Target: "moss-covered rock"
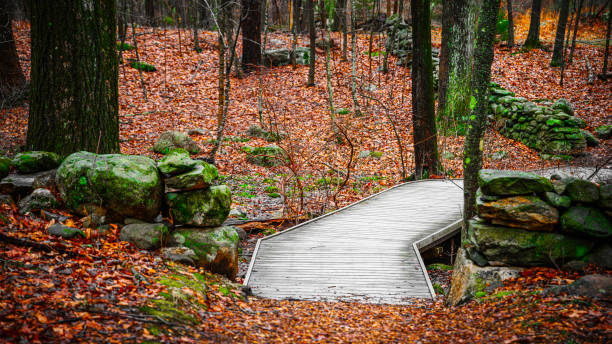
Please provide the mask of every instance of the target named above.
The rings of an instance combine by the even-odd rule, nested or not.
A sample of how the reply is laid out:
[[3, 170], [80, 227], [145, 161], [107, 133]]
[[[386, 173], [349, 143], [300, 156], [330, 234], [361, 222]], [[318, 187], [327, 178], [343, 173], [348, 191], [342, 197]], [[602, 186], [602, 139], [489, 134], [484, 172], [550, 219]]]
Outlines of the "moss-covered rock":
[[589, 263], [597, 264], [599, 266], [608, 269], [612, 269], [612, 247], [610, 243], [603, 243], [596, 246], [587, 256], [584, 260]]
[[11, 161], [9, 158], [2, 156], [0, 156], [0, 180], [6, 177], [9, 173], [11, 166]]
[[560, 195], [554, 192], [545, 192], [543, 195], [543, 199], [551, 205], [556, 208], [561, 209], [566, 209], [570, 207], [571, 203], [571, 199], [567, 196]]
[[473, 244], [478, 251], [490, 261], [497, 261], [516, 266], [554, 266], [553, 262], [560, 265], [567, 261], [579, 259], [588, 254], [593, 245], [592, 241], [563, 234], [529, 231], [515, 228], [496, 226], [473, 219], [469, 221], [468, 234], [469, 241]]
[[553, 109], [561, 111], [572, 116], [574, 115], [574, 109], [570, 102], [563, 98], [559, 98], [561, 99], [556, 100], [552, 106]]
[[612, 236], [612, 224], [605, 214], [595, 208], [579, 206], [575, 206], [567, 210], [561, 217], [561, 231], [565, 233], [595, 238], [607, 238]]
[[76, 152], [67, 157], [57, 171], [57, 186], [63, 201], [69, 209], [85, 216], [85, 210], [88, 205], [97, 205], [106, 209], [111, 220], [129, 217], [144, 220], [150, 220], [159, 214], [163, 199], [163, 191], [162, 182], [155, 162], [147, 157], [115, 154], [98, 155], [87, 152]]
[[599, 145], [600, 143], [598, 139], [590, 132], [586, 130], [581, 130], [581, 132], [585, 139], [588, 147], [595, 147]]
[[182, 173], [188, 171], [192, 170], [196, 165], [196, 161], [190, 158], [189, 152], [182, 148], [178, 148], [171, 151], [158, 162], [157, 165], [161, 173], [168, 175], [174, 175]]
[[55, 153], [40, 151], [31, 151], [22, 153], [16, 155], [12, 161], [12, 165], [22, 174], [28, 174], [55, 169], [61, 164], [61, 157]]
[[274, 145], [262, 147], [254, 147], [246, 146], [242, 149], [247, 155], [247, 162], [256, 165], [266, 167], [271, 167], [283, 165], [287, 162], [287, 156], [283, 149], [278, 146]]
[[40, 188], [35, 190], [31, 194], [24, 198], [19, 202], [19, 210], [20, 214], [24, 214], [30, 211], [35, 210], [52, 209], [57, 208], [59, 204], [55, 196], [47, 189]]
[[231, 203], [231, 191], [225, 184], [219, 186], [215, 186], [205, 189], [191, 191], [177, 192], [171, 192], [166, 194], [166, 198], [170, 213], [176, 224], [180, 224], [201, 227], [209, 227], [221, 225], [229, 215]]
[[451, 288], [446, 298], [446, 303], [452, 306], [458, 305], [475, 297], [481, 293], [493, 292], [497, 287], [501, 287], [503, 281], [510, 278], [518, 277], [522, 268], [514, 267], [510, 268], [506, 267], [480, 267], [474, 264], [467, 255], [464, 249], [460, 249], [456, 258], [451, 281]]
[[603, 125], [596, 128], [595, 129], [595, 133], [598, 138], [604, 140], [606, 140], [612, 137], [612, 125]]
[[197, 256], [196, 265], [207, 269], [213, 272], [225, 275], [232, 280], [235, 278], [238, 271], [238, 247], [239, 237], [235, 230], [231, 227], [222, 226], [207, 229], [199, 228], [184, 228], [177, 231], [173, 234], [169, 244], [184, 246], [193, 250]]
[[121, 229], [119, 238], [120, 240], [130, 242], [140, 249], [149, 250], [153, 250], [159, 248], [169, 232], [167, 226], [162, 223], [133, 223], [135, 224], [126, 225]]
[[189, 190], [203, 189], [212, 185], [213, 181], [218, 178], [218, 172], [215, 166], [202, 161], [196, 160], [194, 168], [190, 171], [168, 178], [165, 180], [167, 191], [184, 190], [182, 191]]
[[477, 198], [477, 211], [479, 216], [495, 224], [531, 230], [552, 231], [555, 224], [558, 223], [559, 215], [557, 209], [551, 206], [536, 196], [515, 196], [493, 201], [484, 201]]
[[566, 193], [570, 198], [573, 202], [588, 203], [596, 203], [599, 199], [599, 186], [592, 182], [586, 180], [574, 178], [570, 178], [567, 180]]
[[193, 154], [199, 153], [200, 149], [195, 141], [192, 140], [186, 133], [177, 131], [166, 131], [160, 135], [152, 148], [154, 152], [162, 154], [168, 154], [173, 150], [177, 148], [182, 148]]
[[606, 210], [611, 211], [612, 211], [612, 184], [605, 184], [600, 187], [599, 206], [600, 207]]
[[551, 182], [546, 178], [539, 176], [534, 173], [510, 170], [501, 170], [483, 169], [479, 171], [478, 182], [483, 194], [490, 195], [506, 196], [523, 195], [551, 191], [553, 190]]
[[26, 196], [31, 193], [36, 189], [40, 188], [53, 189], [56, 187], [55, 182], [56, 174], [56, 170], [51, 170], [47, 171], [39, 172], [31, 174], [10, 174], [0, 181], [0, 193], [9, 194], [16, 198], [21, 198]]
[[50, 226], [47, 230], [51, 235], [58, 236], [68, 239], [78, 236], [85, 237], [85, 233], [80, 229], [67, 226], [60, 223], [55, 224]]

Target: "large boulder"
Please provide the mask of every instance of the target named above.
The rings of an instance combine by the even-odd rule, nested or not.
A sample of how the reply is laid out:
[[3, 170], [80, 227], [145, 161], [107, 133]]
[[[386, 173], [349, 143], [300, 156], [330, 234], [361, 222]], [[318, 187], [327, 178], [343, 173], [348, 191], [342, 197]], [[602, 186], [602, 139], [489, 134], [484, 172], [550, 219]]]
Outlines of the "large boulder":
[[612, 211], [612, 184], [605, 184], [600, 187], [600, 189], [599, 206], [604, 209], [610, 211]]
[[603, 212], [595, 208], [577, 206], [572, 207], [562, 214], [560, 222], [561, 222], [561, 231], [569, 234], [597, 238], [607, 238], [612, 236], [612, 223]]
[[0, 180], [6, 177], [9, 173], [11, 166], [11, 161], [10, 159], [6, 157], [0, 156]]
[[166, 131], [160, 135], [152, 148], [154, 152], [162, 154], [168, 154], [173, 150], [177, 148], [182, 148], [193, 154], [199, 153], [200, 149], [196, 142], [189, 137], [187, 133], [176, 131]]
[[612, 125], [603, 125], [596, 128], [595, 129], [595, 133], [597, 137], [603, 140], [606, 140], [612, 137]]
[[190, 171], [168, 178], [165, 181], [167, 191], [188, 190], [204, 189], [212, 185], [213, 181], [218, 178], [218, 172], [215, 166], [202, 161], [196, 160], [194, 168]]
[[87, 152], [76, 152], [67, 157], [57, 171], [56, 183], [62, 199], [69, 209], [85, 216], [87, 205], [100, 206], [108, 211], [109, 220], [119, 220], [128, 217], [146, 220], [150, 220], [159, 214], [163, 199], [163, 185], [157, 167], [153, 160], [143, 156], [134, 156], [115, 154], [98, 155]]
[[9, 194], [13, 195], [15, 198], [24, 197], [33, 192], [33, 190], [40, 188], [54, 189], [55, 187], [56, 170], [48, 170], [50, 171], [39, 172], [31, 174], [10, 174], [0, 181], [0, 193]]
[[161, 173], [168, 175], [174, 175], [182, 173], [191, 170], [195, 167], [197, 162], [190, 158], [189, 152], [181, 148], [174, 150], [170, 152], [159, 161], [157, 165]]
[[546, 178], [537, 175], [533, 173], [509, 170], [498, 170], [484, 169], [479, 172], [478, 182], [481, 189], [484, 194], [488, 195], [511, 196], [545, 192], [553, 190], [551, 182]]
[[545, 192], [543, 195], [544, 200], [551, 205], [556, 208], [565, 209], [569, 208], [571, 204], [571, 199], [567, 196], [560, 195], [554, 192]]
[[51, 209], [56, 208], [60, 205], [59, 204], [55, 196], [51, 192], [50, 190], [42, 188], [34, 190], [31, 194], [24, 198], [19, 202], [19, 213], [24, 214], [33, 210]]
[[161, 249], [161, 254], [165, 259], [185, 264], [194, 265], [198, 258], [194, 251], [188, 247], [177, 246], [173, 247], [165, 247]]
[[574, 178], [570, 178], [567, 182], [566, 193], [570, 198], [573, 202], [588, 203], [593, 203], [598, 201], [600, 192], [598, 185], [592, 182], [586, 180]]
[[201, 228], [184, 228], [177, 231], [173, 234], [169, 241], [169, 245], [184, 246], [193, 250], [197, 256], [196, 265], [207, 269], [213, 272], [223, 274], [233, 280], [238, 272], [238, 246], [239, 240], [238, 235], [232, 227], [227, 227], [223, 226], [205, 229]]
[[570, 284], [561, 286], [557, 286], [546, 289], [544, 292], [557, 295], [560, 294], [567, 294], [571, 296], [580, 296], [590, 298], [612, 300], [612, 277], [606, 275], [592, 274], [582, 277]]
[[218, 186], [213, 186], [209, 188], [191, 191], [177, 192], [171, 192], [166, 194], [166, 198], [170, 212], [175, 224], [179, 224], [200, 227], [211, 227], [221, 225], [226, 219], [229, 214], [231, 203], [231, 191], [225, 184]]
[[610, 243], [604, 243], [597, 246], [586, 256], [585, 260], [586, 262], [596, 264], [606, 269], [612, 269], [612, 247]]
[[536, 232], [513, 228], [490, 225], [472, 218], [469, 222], [468, 233], [468, 239], [483, 256], [490, 261], [498, 261], [509, 265], [524, 266], [554, 266], [555, 263], [561, 266], [563, 262], [579, 259], [588, 254], [593, 245], [592, 241], [557, 233]]
[[480, 217], [486, 219], [495, 224], [531, 230], [552, 231], [559, 218], [559, 214], [556, 208], [551, 206], [536, 196], [515, 196], [493, 201], [484, 201], [480, 199], [477, 200], [477, 212]]
[[469, 259], [464, 249], [460, 249], [456, 257], [451, 283], [451, 288], [446, 299], [447, 304], [454, 306], [462, 303], [479, 296], [493, 291], [498, 287], [502, 286], [502, 282], [507, 279], [518, 277], [522, 268], [518, 267], [478, 267], [473, 261]]
[[284, 150], [280, 147], [276, 145], [269, 145], [271, 146], [258, 147], [254, 147], [246, 146], [241, 149], [247, 154], [246, 162], [256, 165], [266, 167], [270, 167], [279, 166], [285, 164], [287, 160], [287, 156]]
[[61, 157], [56, 153], [40, 151], [31, 151], [22, 153], [16, 155], [12, 161], [12, 165], [22, 174], [28, 174], [55, 169], [61, 164]]
[[159, 248], [169, 231], [166, 225], [162, 223], [133, 223], [135, 224], [126, 225], [121, 229], [119, 238], [120, 240], [130, 242], [140, 249], [149, 250], [153, 250]]

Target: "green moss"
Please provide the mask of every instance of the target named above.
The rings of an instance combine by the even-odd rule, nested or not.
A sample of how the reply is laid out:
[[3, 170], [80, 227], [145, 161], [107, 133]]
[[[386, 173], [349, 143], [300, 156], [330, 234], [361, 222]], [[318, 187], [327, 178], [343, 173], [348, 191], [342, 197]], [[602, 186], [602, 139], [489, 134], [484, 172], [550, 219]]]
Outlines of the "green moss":
[[483, 291], [478, 291], [480, 292], [476, 292], [474, 295], [475, 298], [482, 298], [486, 296], [487, 294], [487, 293]]
[[159, 318], [165, 321], [172, 322], [177, 322], [194, 325], [198, 324], [200, 322], [192, 315], [187, 313], [183, 310], [176, 306], [173, 302], [163, 299], [154, 299], [150, 301], [151, 305], [141, 307], [141, 311]]
[[449, 265], [439, 263], [435, 263], [427, 266], [427, 270], [438, 270], [449, 271], [453, 270], [453, 267]]
[[437, 295], [444, 295], [445, 293], [444, 288], [440, 285], [438, 283], [434, 283], [433, 286], [433, 288]]
[[278, 198], [282, 196], [280, 194], [275, 192], [270, 192], [272, 193], [268, 193], [268, 196], [272, 198]]
[[147, 72], [153, 72], [157, 70], [156, 67], [150, 64], [143, 62], [134, 61], [130, 63], [130, 66], [133, 68]]

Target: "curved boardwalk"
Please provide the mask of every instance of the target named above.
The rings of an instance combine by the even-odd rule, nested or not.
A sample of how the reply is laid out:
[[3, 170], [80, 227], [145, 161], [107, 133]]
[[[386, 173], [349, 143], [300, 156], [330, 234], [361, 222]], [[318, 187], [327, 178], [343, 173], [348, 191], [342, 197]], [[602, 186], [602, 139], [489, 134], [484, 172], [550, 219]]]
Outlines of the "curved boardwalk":
[[398, 304], [410, 302], [411, 298], [432, 297], [433, 291], [416, 248], [425, 246], [437, 236], [441, 236], [458, 227], [463, 203], [462, 181], [427, 180], [402, 184], [334, 212], [258, 241], [245, 282], [257, 296], [280, 299], [335, 300]]

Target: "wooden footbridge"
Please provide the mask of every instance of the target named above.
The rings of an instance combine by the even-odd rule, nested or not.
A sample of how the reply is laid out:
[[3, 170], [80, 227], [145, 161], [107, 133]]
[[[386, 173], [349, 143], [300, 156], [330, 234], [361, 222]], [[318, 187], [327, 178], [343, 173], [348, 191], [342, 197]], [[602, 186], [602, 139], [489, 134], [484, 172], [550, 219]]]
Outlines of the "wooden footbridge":
[[267, 298], [339, 301], [353, 301], [396, 304], [408, 303], [413, 298], [436, 297], [418, 251], [436, 243], [455, 233], [460, 225], [463, 200], [462, 180], [428, 180], [401, 184], [334, 212], [299, 225], [277, 234], [260, 239], [256, 246], [244, 284], [250, 287], [254, 295]]

